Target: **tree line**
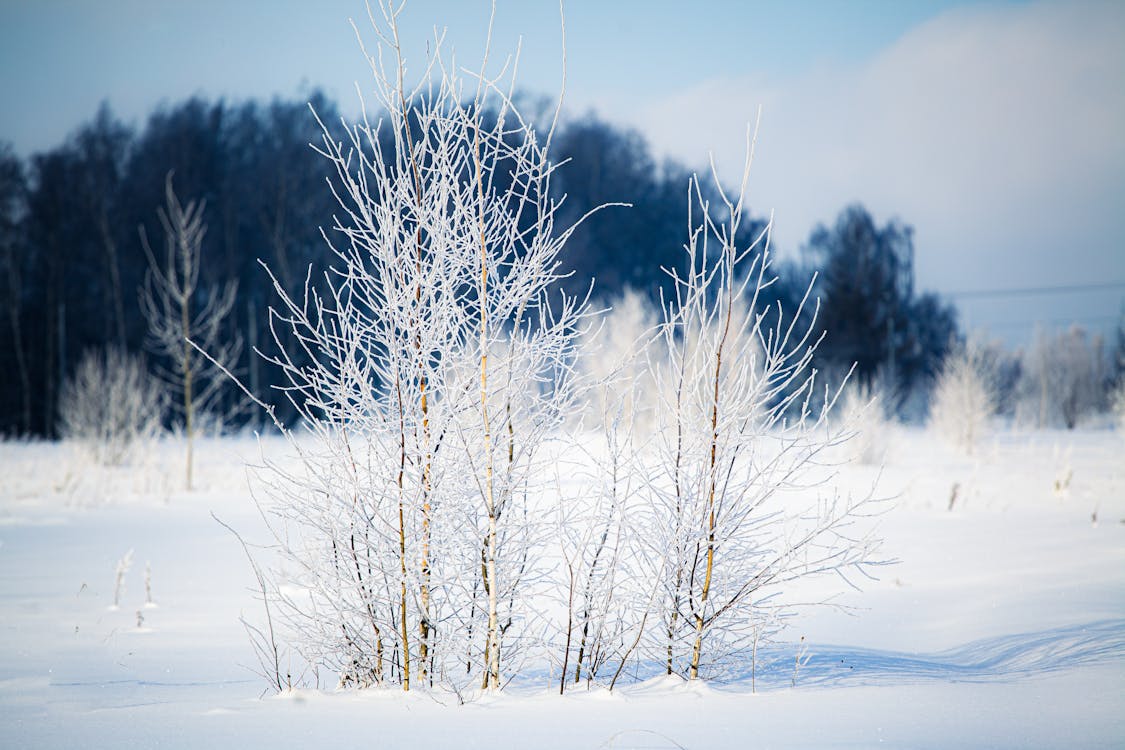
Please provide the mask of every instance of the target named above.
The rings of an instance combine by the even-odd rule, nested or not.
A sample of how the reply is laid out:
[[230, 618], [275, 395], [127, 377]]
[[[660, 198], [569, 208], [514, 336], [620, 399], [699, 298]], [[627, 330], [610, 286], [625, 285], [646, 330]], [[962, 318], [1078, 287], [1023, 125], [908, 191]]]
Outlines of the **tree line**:
[[[237, 284], [236, 301], [223, 325], [230, 340], [240, 336], [248, 345], [237, 368], [248, 386], [287, 415], [287, 403], [269, 384], [280, 383], [276, 366], [248, 352], [272, 344], [267, 308], [277, 300], [274, 283], [258, 262], [268, 265], [282, 290], [295, 295], [303, 286], [307, 270], [327, 267], [331, 251], [321, 228], [330, 233], [338, 207], [327, 182], [335, 178], [331, 164], [308, 145], [321, 139], [319, 119], [331, 128], [340, 121], [337, 104], [317, 91], [307, 99], [234, 102], [196, 97], [156, 109], [140, 128], [125, 123], [105, 104], [59, 146], [25, 159], [0, 142], [0, 434], [56, 436], [60, 393], [85, 352], [108, 345], [157, 358], [139, 300], [149, 266], [141, 237], [161, 237], [159, 214], [170, 174], [182, 199], [200, 202], [204, 227], [197, 303], [202, 306], [228, 284]], [[763, 291], [763, 302], [797, 310], [812, 271], [818, 272], [816, 330], [828, 332], [813, 364], [823, 371], [845, 373], [855, 362], [855, 378], [892, 386], [897, 408], [905, 408], [932, 380], [958, 327], [952, 306], [933, 294], [918, 294], [914, 287], [912, 228], [896, 220], [881, 227], [861, 205], [845, 207], [834, 223], [817, 228], [798, 252], [774, 266], [779, 279]], [[602, 210], [580, 223], [559, 257], [568, 276], [557, 283], [568, 293], [584, 293], [595, 279], [594, 295], [610, 301], [631, 288], [655, 302], [674, 291], [668, 270], [683, 262], [691, 169], [673, 160], [657, 160], [642, 134], [610, 124], [591, 114], [562, 124], [552, 145], [555, 161], [564, 161], [552, 185], [561, 220], [569, 223], [605, 202], [629, 202]], [[740, 229], [748, 238], [765, 230], [764, 219], [746, 219]]]

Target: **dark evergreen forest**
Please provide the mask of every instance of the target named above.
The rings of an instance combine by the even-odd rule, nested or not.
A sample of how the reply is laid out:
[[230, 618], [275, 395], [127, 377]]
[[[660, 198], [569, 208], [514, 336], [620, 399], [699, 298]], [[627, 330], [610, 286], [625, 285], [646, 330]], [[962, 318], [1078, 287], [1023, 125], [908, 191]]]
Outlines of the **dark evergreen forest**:
[[[226, 102], [194, 98], [157, 109], [138, 129], [122, 123], [105, 104], [56, 148], [22, 159], [0, 142], [0, 435], [55, 436], [60, 387], [88, 349], [113, 345], [135, 352], [146, 352], [146, 323], [137, 300], [148, 266], [140, 236], [162, 237], [158, 214], [169, 172], [180, 200], [206, 203], [199, 305], [233, 279], [237, 284], [237, 302], [225, 325], [248, 343], [239, 374], [256, 393], [284, 408], [267, 362], [249, 352], [251, 347], [270, 348], [268, 309], [276, 295], [261, 260], [291, 294], [301, 289], [309, 268], [323, 269], [332, 259], [322, 228], [330, 237], [335, 205], [327, 162], [309, 146], [322, 140], [322, 131], [305, 100]], [[816, 229], [800, 248], [773, 248], [777, 278], [763, 303], [795, 310], [814, 271], [818, 274], [812, 295], [819, 299], [818, 327], [827, 331], [815, 365], [825, 372], [842, 374], [855, 363], [858, 380], [890, 387], [899, 408], [928, 387], [958, 329], [950, 303], [914, 289], [912, 229], [896, 221], [880, 227], [860, 204], [844, 207], [836, 220]], [[656, 301], [671, 289], [664, 269], [680, 263], [687, 234], [688, 166], [655, 157], [642, 135], [589, 116], [566, 121], [555, 135], [553, 154], [561, 164], [552, 185], [572, 222], [600, 203], [623, 202], [632, 206], [604, 208], [581, 225], [566, 248], [567, 291], [584, 294], [593, 279], [595, 298], [609, 301], [631, 286]], [[340, 123], [337, 105], [317, 92], [310, 102], [324, 123]], [[766, 226], [760, 220], [745, 230], [747, 244]]]

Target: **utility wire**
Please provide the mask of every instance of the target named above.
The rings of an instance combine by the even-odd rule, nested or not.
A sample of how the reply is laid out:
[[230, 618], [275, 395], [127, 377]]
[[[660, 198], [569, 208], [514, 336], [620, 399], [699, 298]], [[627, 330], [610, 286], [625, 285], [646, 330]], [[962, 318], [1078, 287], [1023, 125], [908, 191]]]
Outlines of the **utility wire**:
[[964, 299], [972, 298], [998, 297], [1065, 293], [1070, 293], [1086, 291], [1125, 288], [1125, 281], [1113, 282], [1018, 288], [1000, 289], [970, 290], [951, 292], [946, 292], [945, 296]]
[[1099, 324], [1112, 323], [1121, 319], [1117, 316], [1082, 316], [1070, 318], [1063, 317], [1048, 319], [1029, 319], [992, 321], [982, 322], [979, 326], [986, 329], [997, 328], [1013, 328], [1034, 327], [1035, 325], [1054, 326], [1077, 324]]

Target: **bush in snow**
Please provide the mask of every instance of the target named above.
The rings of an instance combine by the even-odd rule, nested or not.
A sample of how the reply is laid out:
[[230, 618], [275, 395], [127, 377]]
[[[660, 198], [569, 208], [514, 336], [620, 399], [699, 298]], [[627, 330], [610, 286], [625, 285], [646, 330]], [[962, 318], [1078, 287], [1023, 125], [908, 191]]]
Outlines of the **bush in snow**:
[[855, 379], [849, 379], [835, 411], [842, 416], [844, 424], [849, 425], [856, 433], [855, 437], [848, 442], [848, 454], [851, 459], [864, 465], [876, 465], [881, 463], [886, 452], [888, 435], [891, 425], [885, 414], [885, 405], [888, 400], [883, 392], [878, 386], [862, 385]]
[[1040, 429], [1054, 424], [1073, 429], [1083, 417], [1096, 412], [1104, 406], [1106, 371], [1103, 340], [1099, 337], [1089, 337], [1083, 328], [1076, 326], [1052, 334], [1039, 329], [1032, 345], [1023, 358], [1022, 376], [1019, 385], [1022, 412], [1030, 415]]
[[[828, 419], [841, 393], [819, 387], [810, 363], [816, 349], [815, 317], [792, 309], [790, 318], [761, 304], [762, 293], [773, 281], [767, 231], [745, 229], [743, 192], [730, 197], [716, 178], [708, 191], [694, 178], [689, 186], [696, 210], [689, 218], [691, 230], [682, 264], [670, 272], [675, 286], [637, 363], [625, 360], [634, 377], [620, 382], [614, 408], [603, 408], [600, 450], [589, 452], [595, 478], [582, 485], [585, 513], [567, 513], [563, 533], [565, 625], [562, 690], [583, 678], [614, 686], [627, 663], [696, 679], [754, 665], [758, 647], [772, 638], [795, 609], [784, 597], [787, 584], [826, 573], [850, 578], [876, 564], [878, 543], [861, 519], [879, 509], [871, 491], [845, 497], [832, 486], [833, 456], [854, 437], [854, 421]], [[649, 429], [639, 430], [624, 407], [640, 381], [651, 394]], [[622, 371], [610, 365], [607, 375]]]
[[654, 382], [647, 366], [646, 356], [654, 342], [657, 312], [645, 297], [634, 289], [627, 289], [618, 299], [612, 300], [599, 325], [591, 327], [581, 338], [576, 368], [588, 386], [587, 399], [582, 415], [582, 426], [588, 430], [599, 430], [608, 420], [625, 419], [642, 432], [651, 428], [651, 404], [655, 401]]
[[74, 441], [96, 462], [103, 465], [119, 465], [127, 462], [159, 435], [165, 402], [160, 385], [147, 371], [142, 360], [117, 348], [86, 351], [71, 379], [65, 381], [60, 398], [60, 434], [66, 439]]
[[573, 366], [577, 338], [586, 328], [586, 301], [550, 293], [560, 280], [558, 255], [571, 230], [555, 226], [556, 203], [550, 196], [549, 131], [541, 138], [509, 98], [510, 87], [486, 69], [467, 81], [438, 40], [416, 88], [408, 88], [397, 28], [401, 4], [379, 3], [374, 14], [381, 50], [370, 58], [381, 122], [351, 124], [341, 142], [325, 127], [321, 153], [335, 168], [333, 187], [342, 211], [328, 238], [336, 259], [329, 272], [309, 278], [301, 296], [291, 296], [275, 281], [281, 304], [270, 313], [287, 394], [301, 420], [298, 429], [279, 424], [299, 460], [295, 463], [266, 461], [258, 479], [272, 502], [266, 510], [282, 560], [265, 589], [287, 639], [312, 667], [337, 673], [342, 685], [498, 689], [519, 658], [537, 614], [529, 608], [530, 593], [543, 572], [529, 550], [543, 538], [548, 516], [532, 507], [543, 492], [543, 443], [574, 409]]
[[730, 195], [712, 172], [715, 198], [707, 199], [697, 177], [690, 185], [693, 204], [683, 266], [671, 271], [676, 290], [662, 310], [653, 443], [642, 470], [647, 505], [644, 531], [652, 579], [658, 583], [647, 653], [663, 662], [665, 671], [691, 678], [721, 674], [736, 656], [750, 654], [764, 638], [763, 624], [780, 622], [790, 610], [781, 597], [786, 585], [807, 577], [833, 573], [846, 579], [874, 565], [879, 544], [858, 519], [876, 510], [872, 492], [844, 496], [829, 486], [832, 474], [830, 452], [854, 436], [851, 428], [828, 419], [840, 392], [820, 392], [811, 362], [816, 350], [815, 317], [802, 314], [812, 288], [788, 318], [761, 305], [762, 292], [773, 282], [768, 229], [747, 234], [743, 229], [746, 189], [753, 149], [750, 139], [740, 191]]
[[970, 455], [987, 430], [990, 421], [997, 410], [991, 377], [983, 354], [984, 350], [979, 342], [972, 341], [952, 347], [944, 362], [933, 391], [930, 412], [930, 426], [953, 445]]

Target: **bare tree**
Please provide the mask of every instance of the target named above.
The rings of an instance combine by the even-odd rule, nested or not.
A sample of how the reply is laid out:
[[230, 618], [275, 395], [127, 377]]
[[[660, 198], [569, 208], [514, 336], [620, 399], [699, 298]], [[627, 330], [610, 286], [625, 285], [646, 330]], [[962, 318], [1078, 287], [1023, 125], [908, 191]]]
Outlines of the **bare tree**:
[[818, 341], [813, 338], [813, 323], [799, 329], [804, 303], [785, 320], [781, 310], [762, 309], [759, 300], [771, 282], [768, 227], [745, 245], [739, 245], [753, 145], [748, 132], [747, 155], [740, 191], [730, 195], [714, 176], [716, 203], [708, 201], [697, 178], [689, 187], [697, 213], [688, 213], [689, 237], [682, 269], [672, 271], [675, 295], [664, 303], [660, 358], [653, 366], [658, 382], [656, 441], [647, 470], [652, 573], [662, 584], [657, 630], [650, 642], [668, 673], [679, 672], [691, 679], [721, 672], [728, 657], [757, 648], [765, 624], [775, 622], [782, 607], [781, 587], [808, 576], [834, 572], [846, 578], [875, 564], [878, 541], [855, 523], [875, 508], [872, 494], [843, 496], [828, 484], [833, 472], [828, 450], [851, 438], [852, 428], [827, 419], [840, 391], [825, 392], [815, 407], [816, 374], [810, 365]]
[[141, 227], [142, 243], [149, 261], [149, 268], [140, 295], [140, 307], [149, 324], [150, 342], [153, 351], [172, 364], [158, 372], [175, 396], [173, 406], [182, 419], [186, 445], [185, 488], [191, 490], [193, 482], [193, 442], [202, 421], [221, 422], [231, 413], [222, 408], [224, 371], [231, 371], [242, 350], [241, 336], [223, 330], [223, 324], [234, 305], [237, 283], [230, 281], [221, 289], [200, 288], [201, 248], [206, 229], [203, 219], [205, 203], [193, 201], [183, 206], [175, 193], [170, 172], [166, 177], [165, 204], [158, 212], [165, 239], [164, 255], [159, 261]]
[[3, 269], [5, 296], [5, 312], [11, 328], [12, 348], [20, 385], [21, 407], [20, 427], [26, 434], [31, 430], [32, 395], [22, 315], [24, 289], [23, 282], [23, 270], [27, 248], [24, 242], [24, 231], [21, 225], [26, 211], [27, 189], [22, 167], [9, 144], [0, 142], [0, 265]]
[[397, 29], [402, 6], [379, 2], [371, 16], [380, 49], [369, 57], [382, 119], [374, 125], [365, 116], [338, 141], [327, 126], [320, 152], [336, 170], [332, 187], [342, 212], [326, 237], [336, 258], [323, 276], [308, 275], [301, 298], [289, 295], [282, 278], [272, 277], [281, 303], [270, 315], [276, 354], [270, 358], [287, 380], [283, 389], [301, 419], [298, 427], [280, 424], [300, 468], [267, 459], [259, 476], [282, 561], [267, 589], [287, 638], [309, 663], [335, 671], [344, 686], [395, 684], [406, 690], [440, 683], [457, 689], [498, 689], [523, 643], [533, 585], [545, 574], [531, 553], [548, 526], [533, 506], [543, 483], [543, 446], [572, 409], [574, 344], [586, 323], [586, 300], [549, 294], [561, 278], [558, 257], [571, 229], [555, 227], [556, 202], [551, 199], [550, 130], [541, 138], [512, 102], [514, 60], [492, 75], [486, 58], [468, 84], [444, 51], [440, 34], [416, 86], [409, 88]]
[[[692, 217], [684, 271], [671, 273], [676, 289], [656, 327], [587, 391], [578, 346], [588, 338], [588, 300], [558, 293], [561, 251], [574, 227], [557, 227], [549, 150], [554, 124], [541, 136], [512, 102], [514, 59], [493, 76], [486, 53], [478, 74], [464, 76], [445, 53], [439, 33], [417, 84], [409, 87], [397, 29], [402, 7], [386, 1], [370, 12], [380, 47], [370, 60], [381, 119], [348, 124], [340, 138], [326, 125], [320, 152], [336, 170], [331, 185], [341, 210], [326, 237], [335, 258], [324, 273], [308, 273], [299, 296], [270, 271], [280, 303], [270, 312], [275, 364], [299, 421], [286, 425], [260, 400], [288, 440], [288, 457], [263, 455], [254, 486], [278, 559], [258, 577], [268, 608], [269, 654], [290, 647], [314, 673], [333, 672], [342, 686], [450, 687], [459, 694], [498, 689], [535, 653], [561, 660], [561, 685], [605, 676], [612, 687], [629, 660], [666, 649], [668, 668], [694, 678], [717, 671], [731, 654], [754, 653], [788, 610], [779, 595], [782, 585], [823, 572], [848, 576], [873, 564], [877, 542], [855, 522], [875, 505], [870, 494], [855, 498], [824, 491], [834, 469], [827, 454], [852, 434], [827, 418], [839, 391], [816, 394], [813, 331], [758, 306], [769, 277], [768, 233], [740, 246], [745, 186], [733, 200], [717, 185], [720, 205], [711, 206], [697, 180], [689, 187], [701, 213]], [[563, 423], [574, 424], [580, 393], [598, 404], [597, 441], [586, 444], [579, 494], [560, 492]], [[655, 400], [650, 445], [635, 430], [646, 375]], [[560, 590], [566, 603], [564, 624], [540, 606]]]

